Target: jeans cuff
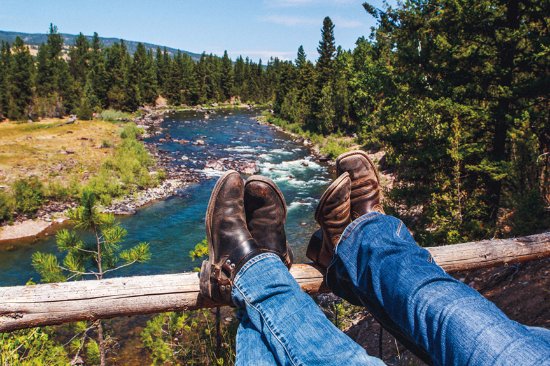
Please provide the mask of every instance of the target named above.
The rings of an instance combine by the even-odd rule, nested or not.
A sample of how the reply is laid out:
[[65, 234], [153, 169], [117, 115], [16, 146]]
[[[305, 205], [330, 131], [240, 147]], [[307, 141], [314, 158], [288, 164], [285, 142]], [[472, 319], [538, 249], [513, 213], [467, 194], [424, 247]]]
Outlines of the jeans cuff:
[[237, 282], [242, 275], [253, 265], [258, 262], [272, 257], [280, 260], [280, 258], [277, 254], [270, 252], [266, 252], [268, 253], [263, 253], [256, 256], [255, 256], [246, 262], [240, 270], [239, 270], [234, 279], [234, 282]]

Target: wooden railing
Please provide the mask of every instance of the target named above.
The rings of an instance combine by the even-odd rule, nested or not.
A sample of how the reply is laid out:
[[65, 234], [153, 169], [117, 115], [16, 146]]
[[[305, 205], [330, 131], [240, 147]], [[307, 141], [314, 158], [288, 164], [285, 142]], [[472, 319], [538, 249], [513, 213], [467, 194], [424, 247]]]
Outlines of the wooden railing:
[[[176, 274], [130, 277], [109, 279], [97, 281], [83, 281], [10, 287], [0, 287], [0, 332], [4, 332], [33, 327], [66, 323], [81, 320], [93, 320], [133, 315], [188, 310], [215, 306], [217, 305], [199, 296], [199, 280], [197, 272]], [[548, 257], [550, 256], [550, 232], [514, 239], [492, 240], [428, 248], [436, 263], [448, 272], [453, 272], [520, 262]], [[291, 268], [291, 273], [303, 289], [310, 294], [327, 291], [323, 284], [323, 273], [310, 264], [296, 264]]]

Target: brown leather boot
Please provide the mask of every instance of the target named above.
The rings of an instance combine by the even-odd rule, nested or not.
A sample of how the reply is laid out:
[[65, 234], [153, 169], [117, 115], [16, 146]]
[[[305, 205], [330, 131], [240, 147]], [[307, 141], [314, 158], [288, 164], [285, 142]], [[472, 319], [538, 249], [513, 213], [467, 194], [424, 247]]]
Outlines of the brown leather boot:
[[248, 260], [257, 255], [270, 250], [259, 244], [254, 240], [247, 228], [244, 210], [243, 196], [244, 192], [244, 183], [240, 175], [235, 171], [228, 171], [219, 179], [214, 188], [208, 206], [206, 216], [206, 231], [209, 248], [209, 259], [203, 262], [200, 274], [200, 294], [220, 304], [232, 305], [231, 293], [234, 277], [239, 270]]
[[385, 213], [381, 204], [382, 195], [380, 187], [380, 180], [376, 168], [365, 152], [361, 151], [352, 151], [340, 155], [336, 161], [337, 174], [340, 175], [346, 172], [349, 173], [351, 180], [351, 215], [352, 221], [369, 212], [375, 211]]
[[322, 237], [318, 231], [313, 235], [309, 243], [306, 254], [312, 261], [324, 268], [328, 267], [333, 257], [335, 248], [344, 230], [351, 223], [350, 212], [350, 203], [351, 181], [348, 173], [344, 173], [337, 178], [327, 189], [322, 196], [315, 212], [315, 218], [321, 227]]
[[248, 178], [245, 184], [244, 191], [244, 204], [247, 226], [253, 238], [261, 245], [279, 254], [287, 267], [290, 268], [292, 264], [293, 254], [291, 249], [287, 243], [284, 225], [285, 225], [287, 210], [286, 203], [283, 194], [274, 182], [270, 179], [262, 176], [255, 175]]

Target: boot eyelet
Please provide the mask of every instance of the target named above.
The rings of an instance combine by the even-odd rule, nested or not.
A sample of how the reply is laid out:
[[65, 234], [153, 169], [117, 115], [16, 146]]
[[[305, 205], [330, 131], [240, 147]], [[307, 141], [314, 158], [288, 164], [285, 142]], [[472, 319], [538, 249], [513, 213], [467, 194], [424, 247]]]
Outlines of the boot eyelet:
[[226, 259], [226, 264], [229, 265], [231, 265], [231, 261], [228, 259], [227, 261]]
[[235, 264], [233, 263], [230, 265], [233, 270], [235, 268]]

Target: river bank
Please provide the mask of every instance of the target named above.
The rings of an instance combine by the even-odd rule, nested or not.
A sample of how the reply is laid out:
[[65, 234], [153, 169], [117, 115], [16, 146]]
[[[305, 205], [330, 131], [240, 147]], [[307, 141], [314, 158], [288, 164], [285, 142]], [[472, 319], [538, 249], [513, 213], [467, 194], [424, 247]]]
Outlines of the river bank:
[[[310, 150], [312, 155], [319, 161], [327, 164], [334, 168], [336, 158], [342, 153], [353, 150], [361, 150], [361, 146], [358, 142], [356, 136], [329, 136], [325, 137], [321, 135], [315, 134], [305, 131], [297, 124], [293, 124], [269, 114], [265, 114], [257, 118], [258, 122], [290, 136], [295, 142], [300, 143]], [[392, 189], [395, 181], [395, 175], [390, 171], [384, 169], [385, 152], [381, 150], [374, 152], [365, 151], [371, 160], [375, 163], [378, 168], [381, 184], [384, 190], [388, 191]]]
[[[151, 173], [163, 172], [166, 176], [157, 186], [134, 192], [122, 198], [114, 199], [109, 206], [101, 207], [101, 211], [122, 215], [134, 214], [138, 208], [168, 197], [175, 194], [177, 190], [197, 181], [197, 177], [184, 170], [177, 170], [172, 167], [169, 160], [160, 156], [154, 144], [142, 141], [145, 146], [155, 161], [154, 169]], [[58, 201], [49, 199], [36, 213], [33, 218], [28, 218], [22, 215], [16, 217], [11, 224], [4, 224], [0, 229], [0, 244], [6, 242], [12, 242], [22, 239], [37, 238], [48, 233], [53, 226], [60, 226], [68, 220], [67, 212], [78, 205], [77, 200], [66, 200]], [[167, 110], [159, 110], [153, 109], [144, 112], [133, 121], [137, 124], [143, 124], [152, 125], [161, 122]], [[63, 174], [63, 166], [60, 162], [59, 172]], [[65, 149], [75, 155], [74, 150]], [[80, 139], [90, 140], [86, 136]], [[73, 131], [67, 131], [73, 135]], [[90, 152], [86, 149], [85, 153]]]
[[[164, 159], [169, 168], [187, 172], [200, 181], [176, 190], [176, 194], [164, 199], [157, 200], [136, 210], [135, 214], [116, 217], [128, 233], [122, 248], [128, 248], [141, 242], [150, 243], [151, 262], [122, 269], [118, 276], [171, 273], [191, 270], [199, 265], [189, 258], [188, 254], [204, 237], [204, 215], [213, 186], [223, 170], [237, 165], [242, 169], [250, 165], [254, 170], [242, 175], [260, 174], [274, 180], [284, 194], [288, 209], [286, 230], [288, 242], [292, 245], [297, 261], [305, 261], [305, 250], [308, 239], [317, 228], [313, 215], [319, 198], [330, 182], [331, 177], [327, 164], [319, 163], [304, 145], [296, 142], [285, 133], [258, 123], [256, 119], [261, 111], [242, 109], [214, 111], [207, 120], [203, 112], [195, 111], [166, 113], [160, 125], [160, 133], [150, 131], [151, 136], [143, 141], [158, 150], [159, 159]], [[29, 260], [35, 252], [56, 252], [55, 232], [60, 226], [53, 226], [36, 239], [18, 240], [0, 245], [0, 286], [23, 285], [30, 277], [38, 278]], [[82, 231], [83, 238], [89, 234]], [[225, 167], [216, 167], [218, 162]]]
[[[182, 112], [192, 112], [202, 114], [206, 121], [217, 112], [231, 110], [251, 110], [256, 107], [248, 104], [215, 104], [207, 106], [181, 107], [164, 106], [140, 108], [140, 115], [132, 119], [136, 126], [144, 131], [141, 140], [155, 161], [153, 174], [162, 174], [163, 178], [159, 185], [137, 191], [123, 197], [114, 199], [110, 205], [99, 208], [104, 212], [112, 213], [116, 215], [134, 215], [137, 210], [153, 203], [173, 196], [186, 187], [199, 181], [203, 175], [182, 165], [174, 164], [175, 157], [168, 152], [157, 148], [161, 144], [172, 142], [201, 146], [205, 144], [203, 138], [192, 141], [174, 139], [160, 126], [167, 114]], [[68, 220], [67, 211], [79, 205], [76, 201], [67, 201], [59, 202], [51, 200], [40, 208], [33, 218], [17, 217], [12, 224], [5, 224], [0, 227], [0, 244], [25, 239], [36, 239], [51, 232], [52, 227], [62, 226]], [[234, 169], [246, 174], [253, 174], [259, 172], [254, 162], [246, 161], [236, 161], [232, 159], [211, 159], [206, 162], [206, 167], [215, 171]], [[152, 140], [153, 136], [163, 136]]]

